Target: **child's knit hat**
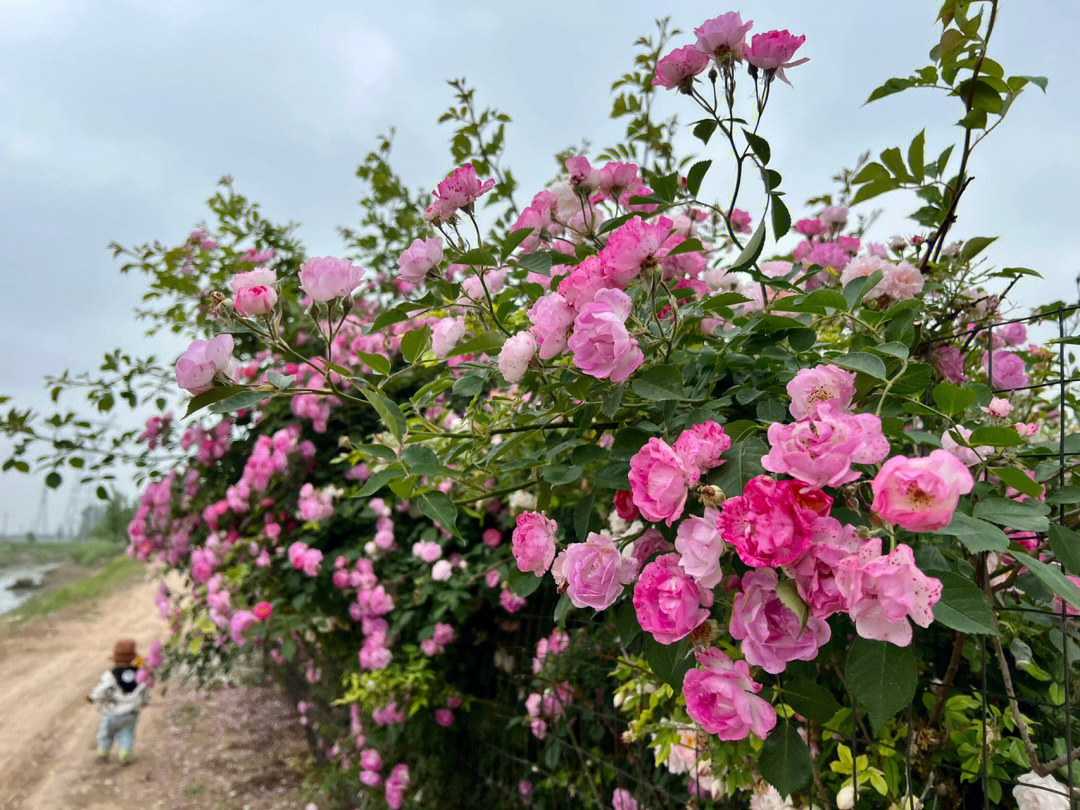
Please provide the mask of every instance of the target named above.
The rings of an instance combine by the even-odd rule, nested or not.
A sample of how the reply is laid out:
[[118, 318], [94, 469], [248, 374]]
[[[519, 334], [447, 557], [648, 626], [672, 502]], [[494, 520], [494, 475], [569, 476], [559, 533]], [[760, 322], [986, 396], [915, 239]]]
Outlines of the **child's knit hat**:
[[136, 660], [136, 643], [134, 639], [119, 639], [115, 645], [112, 657], [113, 662], [121, 666], [129, 666]]

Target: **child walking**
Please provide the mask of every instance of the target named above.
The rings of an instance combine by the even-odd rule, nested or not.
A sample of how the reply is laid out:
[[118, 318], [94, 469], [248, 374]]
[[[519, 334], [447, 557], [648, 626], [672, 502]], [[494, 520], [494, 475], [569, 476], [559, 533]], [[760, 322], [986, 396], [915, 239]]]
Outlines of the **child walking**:
[[106, 762], [114, 742], [118, 743], [120, 763], [127, 766], [131, 760], [135, 729], [140, 711], [149, 702], [149, 692], [137, 677], [139, 661], [136, 651], [136, 642], [131, 639], [120, 639], [115, 644], [112, 660], [114, 666], [103, 674], [97, 685], [86, 698], [95, 705], [102, 714], [97, 735], [99, 760]]

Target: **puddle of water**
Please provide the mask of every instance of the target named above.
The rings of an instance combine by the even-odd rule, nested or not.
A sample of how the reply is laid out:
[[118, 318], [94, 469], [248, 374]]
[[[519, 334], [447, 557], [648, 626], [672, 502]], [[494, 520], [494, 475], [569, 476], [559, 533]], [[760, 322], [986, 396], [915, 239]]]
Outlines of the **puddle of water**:
[[[29, 564], [0, 568], [0, 615], [16, 608], [37, 592], [37, 586], [40, 586], [45, 576], [58, 566], [55, 562], [45, 564]], [[32, 588], [24, 588], [12, 589], [12, 585], [18, 581], [28, 579], [36, 585]]]

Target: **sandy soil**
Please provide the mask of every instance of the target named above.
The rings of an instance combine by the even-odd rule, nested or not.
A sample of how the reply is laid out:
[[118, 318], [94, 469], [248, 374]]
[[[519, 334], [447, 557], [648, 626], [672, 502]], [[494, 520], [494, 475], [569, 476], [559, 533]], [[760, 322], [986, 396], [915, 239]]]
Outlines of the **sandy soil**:
[[79, 605], [0, 636], [0, 810], [110, 810], [135, 807], [177, 810], [293, 810], [301, 805], [297, 764], [307, 751], [293, 713], [272, 690], [248, 687], [197, 694], [188, 688], [156, 689], [151, 703], [143, 712], [137, 732], [134, 761], [129, 767], [95, 762], [94, 737], [99, 715], [84, 699], [107, 665], [107, 657], [117, 636], [134, 636], [143, 652], [155, 638], [164, 638], [167, 632], [153, 604], [154, 584], [140, 583], [123, 588], [93, 605]]

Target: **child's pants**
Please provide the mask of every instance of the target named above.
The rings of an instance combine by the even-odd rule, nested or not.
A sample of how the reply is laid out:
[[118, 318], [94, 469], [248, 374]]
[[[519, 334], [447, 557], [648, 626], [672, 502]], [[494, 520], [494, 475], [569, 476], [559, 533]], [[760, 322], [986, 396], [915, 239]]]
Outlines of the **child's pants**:
[[97, 737], [99, 753], [107, 754], [115, 741], [119, 747], [122, 756], [130, 753], [133, 746], [135, 729], [138, 718], [138, 712], [133, 712], [128, 714], [118, 715], [111, 715], [105, 714], [101, 716]]

